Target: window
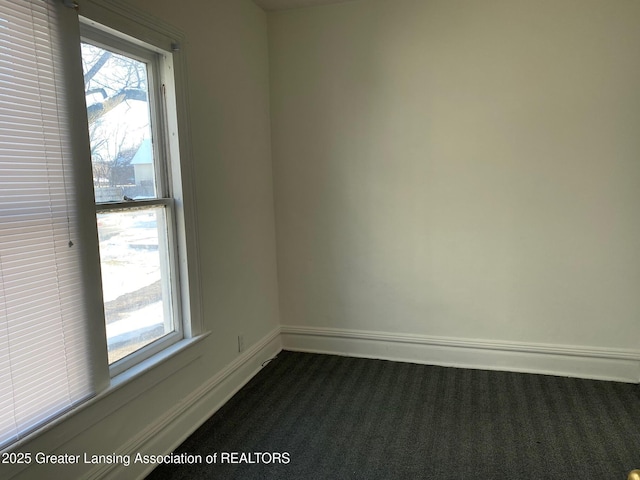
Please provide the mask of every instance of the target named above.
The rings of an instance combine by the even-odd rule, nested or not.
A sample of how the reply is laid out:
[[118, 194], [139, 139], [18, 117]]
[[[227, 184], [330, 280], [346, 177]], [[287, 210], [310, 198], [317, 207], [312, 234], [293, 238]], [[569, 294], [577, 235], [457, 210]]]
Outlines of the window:
[[162, 92], [166, 91], [166, 75], [172, 71], [171, 54], [139, 42], [133, 43], [122, 36], [116, 36], [93, 24], [82, 23], [82, 58], [98, 230], [109, 363], [115, 367], [130, 364], [133, 354], [146, 347], [151, 353], [180, 338], [181, 326], [176, 313], [179, 298], [176, 292], [175, 244], [172, 187], [169, 181], [169, 164], [177, 159], [169, 158], [166, 151], [166, 116], [168, 112]]
[[22, 0], [0, 3], [0, 448], [15, 442], [57, 416], [109, 387], [111, 378], [175, 345], [200, 333], [196, 235], [186, 233], [193, 231], [193, 204], [188, 146], [188, 129], [183, 85], [184, 59], [180, 55], [180, 33], [113, 0], [80, 0], [79, 17], [70, 0]]

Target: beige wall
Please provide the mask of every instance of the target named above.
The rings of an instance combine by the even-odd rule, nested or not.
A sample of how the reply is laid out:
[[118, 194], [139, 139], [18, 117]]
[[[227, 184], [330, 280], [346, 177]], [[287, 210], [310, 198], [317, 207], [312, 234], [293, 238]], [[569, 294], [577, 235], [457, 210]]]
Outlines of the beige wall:
[[342, 328], [477, 339], [636, 349], [640, 334], [640, 133], [640, 3], [634, 0], [482, 0], [361, 0], [332, 6], [269, 13], [272, 127], [281, 321], [286, 325]]

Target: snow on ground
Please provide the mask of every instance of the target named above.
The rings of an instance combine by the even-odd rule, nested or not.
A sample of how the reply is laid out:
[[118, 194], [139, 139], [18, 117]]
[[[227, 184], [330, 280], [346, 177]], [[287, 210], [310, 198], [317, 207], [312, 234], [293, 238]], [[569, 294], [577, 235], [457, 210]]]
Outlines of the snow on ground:
[[130, 332], [145, 329], [163, 324], [163, 307], [162, 302], [155, 302], [131, 313], [122, 320], [110, 323], [106, 327], [108, 338], [113, 338]]
[[[135, 296], [137, 291], [161, 279], [161, 260], [158, 248], [158, 234], [156, 214], [161, 214], [160, 209], [102, 213], [98, 215], [98, 221], [104, 302], [111, 302], [126, 294]], [[164, 324], [164, 311], [162, 301], [155, 301], [134, 310], [123, 310], [120, 319], [107, 324], [107, 335], [110, 344], [116, 341], [119, 347], [129, 342], [133, 343], [138, 342], [141, 334]]]
[[160, 258], [158, 250], [158, 236], [154, 212], [142, 211], [132, 211], [115, 213], [100, 214], [98, 221], [99, 229], [101, 233], [100, 250], [103, 286], [104, 302], [112, 301], [123, 294], [133, 292], [160, 279]]

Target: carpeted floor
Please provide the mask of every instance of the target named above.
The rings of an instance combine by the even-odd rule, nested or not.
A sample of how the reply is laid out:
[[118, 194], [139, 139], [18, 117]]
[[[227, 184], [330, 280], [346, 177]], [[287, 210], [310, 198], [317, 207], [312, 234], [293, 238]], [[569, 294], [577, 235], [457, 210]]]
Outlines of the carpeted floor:
[[[640, 466], [640, 386], [628, 384], [538, 375], [439, 367], [395, 362], [283, 351], [234, 397], [175, 451], [202, 456], [203, 461], [191, 466], [162, 464], [147, 478], [155, 480], [202, 479], [392, 479], [438, 479], [624, 480], [629, 471]], [[206, 464], [206, 456], [216, 454], [216, 464]]]

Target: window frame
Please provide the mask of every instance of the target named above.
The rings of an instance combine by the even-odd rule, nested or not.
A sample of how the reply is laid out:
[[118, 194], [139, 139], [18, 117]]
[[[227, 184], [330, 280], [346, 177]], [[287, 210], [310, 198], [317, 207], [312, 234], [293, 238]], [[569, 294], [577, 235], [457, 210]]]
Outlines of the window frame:
[[[172, 330], [151, 342], [108, 365], [112, 377], [126, 370], [183, 339], [183, 326], [181, 310], [181, 298], [178, 288], [180, 281], [179, 272], [177, 268], [178, 257], [176, 237], [175, 203], [172, 197], [174, 186], [168, 173], [172, 162], [177, 162], [180, 158], [170, 158], [168, 144], [167, 131], [168, 117], [173, 113], [166, 108], [164, 94], [167, 90], [166, 83], [173, 70], [172, 54], [132, 38], [80, 16], [80, 36], [81, 42], [87, 43], [144, 63], [147, 68], [147, 91], [154, 164], [155, 197], [141, 200], [96, 202], [96, 215], [103, 213], [130, 212], [138, 210], [150, 210], [156, 207], [162, 207], [164, 212], [163, 226], [158, 225], [158, 232], [166, 235], [166, 257], [164, 254], [165, 248], [160, 249], [161, 284], [169, 304], [164, 306], [165, 319], [170, 319]], [[163, 241], [160, 234], [159, 241]]]
[[145, 57], [150, 51], [156, 58], [153, 74], [159, 99], [151, 114], [156, 121], [152, 128], [154, 139], [154, 154], [162, 156], [161, 169], [154, 174], [159, 181], [155, 199], [123, 203], [94, 203], [96, 212], [112, 210], [129, 210], [153, 204], [165, 206], [169, 247], [174, 273], [171, 277], [172, 302], [174, 331], [109, 366], [111, 383], [123, 375], [128, 379], [131, 372], [140, 370], [137, 365], [153, 365], [155, 355], [164, 358], [162, 352], [174, 350], [173, 346], [195, 339], [204, 334], [201, 311], [200, 270], [197, 261], [199, 254], [196, 218], [195, 185], [193, 172], [188, 109], [189, 101], [186, 84], [186, 69], [185, 35], [174, 27], [133, 8], [122, 0], [77, 0], [77, 7], [80, 35], [78, 40], [86, 38], [93, 44], [103, 44], [111, 50], [116, 49], [128, 56], [136, 55], [145, 61]]

